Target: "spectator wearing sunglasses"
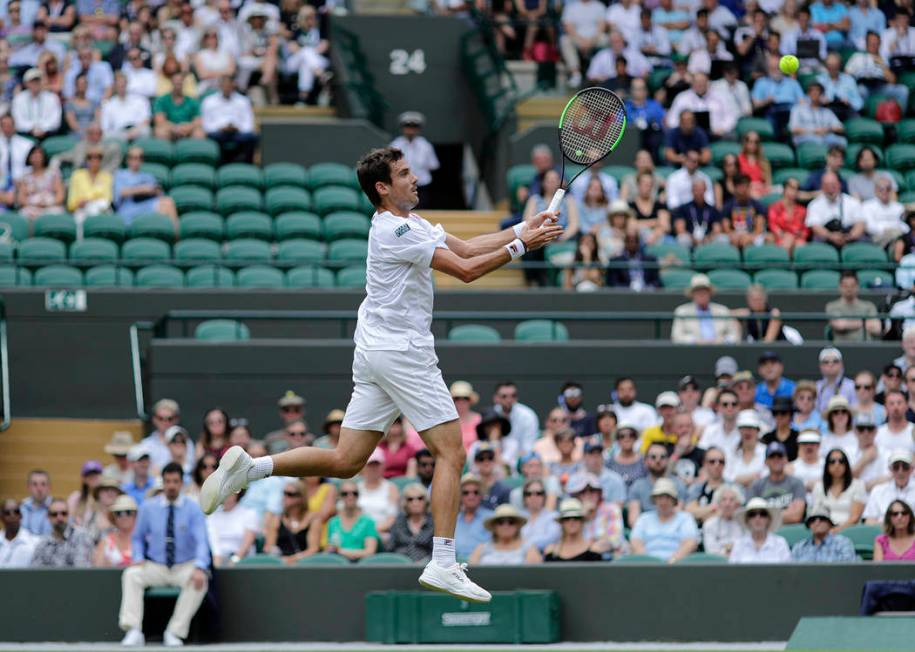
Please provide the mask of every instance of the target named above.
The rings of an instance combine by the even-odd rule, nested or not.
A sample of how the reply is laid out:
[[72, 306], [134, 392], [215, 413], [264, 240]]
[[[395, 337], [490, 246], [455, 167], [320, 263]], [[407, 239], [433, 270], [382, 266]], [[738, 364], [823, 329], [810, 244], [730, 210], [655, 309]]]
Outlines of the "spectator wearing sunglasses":
[[475, 473], [480, 480], [483, 497], [483, 506], [490, 510], [495, 509], [498, 505], [509, 502], [511, 491], [510, 487], [501, 481], [503, 469], [497, 465], [497, 449], [493, 444], [487, 441], [479, 442], [473, 457], [474, 462], [473, 467]]
[[854, 378], [855, 387], [857, 402], [855, 413], [858, 416], [868, 415], [877, 427], [886, 422], [886, 411], [884, 406], [876, 402], [875, 398], [876, 392], [877, 380], [874, 374], [866, 370], [858, 373]]
[[628, 493], [631, 487], [636, 480], [647, 475], [647, 471], [642, 457], [637, 448], [639, 433], [635, 426], [624, 422], [617, 429], [615, 435], [615, 446], [611, 456], [605, 462], [606, 466], [620, 475], [623, 479]]
[[842, 396], [834, 396], [829, 402], [827, 409], [823, 416], [827, 427], [823, 435], [822, 443], [824, 451], [837, 447], [843, 449], [847, 455], [852, 455], [857, 444], [857, 439], [854, 433], [852, 412], [848, 401]]
[[269, 520], [265, 525], [265, 550], [272, 554], [279, 553], [287, 564], [291, 564], [302, 558], [315, 554], [319, 551], [323, 524], [318, 513], [310, 510], [305, 485], [299, 480], [286, 478], [282, 494], [282, 513], [279, 518]]
[[889, 561], [915, 561], [915, 515], [910, 504], [902, 500], [893, 500], [887, 509], [883, 521], [883, 533], [875, 538], [874, 553], [874, 562]]
[[771, 411], [776, 426], [760, 438], [763, 444], [767, 444], [777, 441], [785, 446], [789, 462], [793, 462], [798, 456], [798, 449], [797, 438], [799, 433], [792, 423], [794, 412], [792, 398], [788, 397], [776, 397], [771, 406]]
[[570, 562], [603, 561], [603, 554], [597, 550], [595, 544], [585, 534], [585, 513], [583, 505], [576, 499], [570, 498], [562, 501], [559, 514], [554, 519], [561, 529], [559, 540], [546, 548], [544, 562]]
[[814, 382], [807, 380], [802, 380], [797, 383], [793, 396], [794, 415], [792, 419], [792, 425], [799, 432], [810, 429], [819, 431], [825, 427], [820, 413], [816, 410], [817, 398], [817, 388]]
[[831, 515], [830, 509], [825, 505], [818, 505], [812, 509], [805, 522], [811, 536], [796, 543], [791, 551], [792, 559], [797, 562], [817, 563], [832, 562], [852, 562], [856, 560], [856, 554], [852, 541], [843, 535], [836, 533], [837, 524]]
[[694, 519], [689, 513], [677, 509], [679, 491], [672, 479], [662, 477], [655, 484], [651, 492], [651, 498], [656, 508], [640, 514], [632, 530], [630, 541], [634, 554], [649, 554], [660, 558], [670, 563], [675, 563], [696, 550], [699, 539], [699, 532]]
[[832, 531], [838, 532], [859, 522], [866, 503], [868, 495], [864, 483], [859, 479], [854, 477], [849, 459], [841, 449], [834, 448], [827, 453], [822, 479], [815, 487], [813, 493], [813, 505], [826, 508], [833, 522]]
[[779, 510], [782, 522], [788, 524], [798, 523], [802, 522], [806, 506], [806, 490], [803, 482], [787, 473], [787, 452], [785, 446], [781, 443], [776, 441], [769, 444], [766, 448], [765, 464], [768, 469], [768, 475], [758, 479], [751, 484], [748, 495], [751, 499], [757, 497], [764, 498], [770, 506]]
[[421, 484], [430, 492], [434, 475], [435, 463], [435, 459], [431, 452], [426, 448], [422, 448], [416, 452], [414, 456], [415, 468], [415, 474], [418, 481]]
[[763, 498], [757, 497], [749, 500], [740, 517], [746, 533], [735, 541], [729, 557], [730, 563], [782, 563], [791, 561], [791, 552], [786, 540], [782, 536], [775, 534], [781, 523], [781, 511], [771, 505]]
[[739, 409], [739, 403], [736, 393], [730, 389], [721, 389], [718, 394], [716, 399], [718, 419], [703, 429], [699, 444], [703, 448], [708, 449], [715, 447], [727, 452], [735, 450], [740, 441], [740, 434], [737, 424]]
[[522, 528], [522, 537], [526, 540], [532, 542], [542, 554], [546, 547], [556, 541], [559, 536], [559, 528], [554, 518], [556, 514], [554, 510], [547, 507], [547, 494], [546, 483], [540, 479], [528, 479], [521, 488], [522, 500], [522, 507], [521, 511], [528, 520]]
[[[286, 427], [291, 423], [304, 419], [305, 415], [305, 399], [291, 390], [287, 390], [283, 396], [277, 402], [281, 424], [281, 427], [268, 433], [264, 437], [265, 443], [270, 453], [279, 452], [273, 450], [276, 441], [284, 441], [286, 434]], [[322, 445], [321, 438], [315, 444], [323, 448], [328, 448], [336, 446], [335, 440], [332, 445]]]
[[73, 213], [76, 221], [79, 235], [81, 236], [81, 224], [89, 217], [111, 210], [113, 198], [113, 178], [111, 173], [102, 168], [103, 150], [99, 147], [90, 147], [86, 154], [86, 167], [76, 170], [70, 178], [67, 200], [67, 210]]
[[95, 548], [93, 556], [93, 566], [107, 568], [117, 567], [122, 568], [130, 565], [132, 558], [132, 535], [135, 527], [138, 508], [136, 501], [128, 495], [124, 494], [116, 499], [110, 508], [111, 519], [114, 526], [104, 533]]
[[821, 413], [825, 413], [830, 401], [834, 396], [842, 396], [853, 406], [856, 400], [854, 383], [851, 379], [844, 376], [843, 357], [841, 351], [834, 347], [826, 347], [820, 351], [818, 356], [821, 379], [816, 382], [817, 399], [815, 409]]
[[[570, 418], [567, 412], [561, 407], [555, 407], [548, 413], [546, 425], [541, 436], [535, 443], [532, 451], [537, 454], [545, 465], [549, 466], [558, 461], [562, 457], [557, 445], [556, 437], [559, 432], [569, 429]], [[573, 457], [574, 462], [580, 460], [583, 453], [583, 438], [577, 438]]]
[[[652, 489], [658, 480], [665, 477], [668, 471], [669, 456], [666, 445], [660, 444], [650, 444], [645, 457], [645, 464], [647, 475], [638, 479], [630, 486], [627, 497], [628, 503], [628, 518], [630, 527], [634, 526], [641, 512], [654, 510], [654, 504], [651, 494]], [[672, 479], [677, 489], [677, 495], [680, 502], [686, 501], [686, 488], [679, 479]]]
[[359, 503], [360, 492], [357, 484], [351, 481], [344, 481], [340, 487], [340, 493], [342, 508], [337, 515], [330, 519], [328, 526], [328, 544], [326, 548], [326, 552], [339, 554], [352, 561], [373, 555], [378, 550], [379, 538], [374, 521], [368, 516], [362, 513]]
[[407, 556], [415, 562], [426, 562], [431, 559], [432, 551], [433, 524], [430, 509], [430, 502], [426, 488], [418, 483], [411, 483], [402, 489], [401, 510], [391, 529], [387, 549], [391, 552], [402, 554]]
[[[336, 448], [339, 441], [339, 437], [343, 419], [345, 415], [344, 409], [334, 408], [325, 417], [322, 429], [323, 435], [315, 440], [314, 445], [319, 448]], [[290, 406], [295, 410], [297, 406]]]
[[29, 566], [39, 538], [32, 534], [22, 526], [22, 514], [19, 503], [13, 499], [6, 499], [3, 503], [2, 515], [3, 533], [0, 537], [0, 568], [24, 568]]
[[[558, 478], [546, 472], [544, 464], [536, 453], [529, 453], [518, 460], [517, 469], [520, 474], [524, 484], [535, 480], [541, 482], [546, 491], [544, 507], [549, 510], [555, 510], [558, 499], [562, 492], [562, 487]], [[524, 490], [522, 485], [511, 490], [509, 502], [523, 512], [526, 508], [524, 498]]]
[[505, 504], [498, 507], [492, 515], [485, 519], [484, 526], [491, 534], [491, 539], [480, 544], [471, 554], [469, 560], [471, 564], [490, 565], [514, 565], [538, 563], [542, 562], [542, 558], [536, 546], [522, 536], [522, 528], [526, 523], [527, 519], [517, 510], [513, 506]]
[[862, 516], [867, 524], [880, 524], [893, 500], [902, 500], [911, 507], [915, 502], [915, 482], [911, 481], [912, 471], [912, 455], [910, 451], [902, 449], [891, 452], [888, 459], [888, 466], [892, 477], [890, 481], [876, 486], [871, 492]]
[[693, 484], [689, 489], [687, 496], [686, 509], [700, 524], [717, 512], [717, 506], [713, 501], [714, 495], [718, 488], [725, 484], [723, 476], [726, 463], [726, 454], [719, 448], [713, 447], [705, 451], [701, 475], [704, 479]]
[[588, 473], [580, 473], [569, 480], [566, 489], [569, 496], [580, 501], [585, 513], [585, 535], [595, 544], [595, 549], [606, 555], [607, 560], [622, 551], [625, 546], [623, 512], [620, 504], [603, 501], [603, 493], [599, 479], [595, 475]]
[[[180, 421], [180, 408], [177, 402], [168, 398], [157, 401], [153, 406], [151, 420], [153, 428], [152, 432], [141, 441], [149, 454], [152, 465], [156, 468], [162, 468], [170, 461], [171, 457], [165, 438], [165, 433], [168, 428], [174, 425], [178, 425]], [[141, 504], [141, 500], [137, 500], [138, 504]]]
[[455, 529], [455, 550], [458, 558], [468, 558], [477, 546], [489, 540], [489, 534], [484, 525], [485, 521], [493, 512], [482, 505], [482, 483], [478, 476], [468, 473], [461, 478], [461, 501]]
[[66, 501], [61, 499], [54, 499], [50, 504], [47, 514], [51, 527], [51, 532], [40, 540], [36, 546], [31, 563], [31, 567], [56, 568], [90, 568], [92, 564], [93, 543], [89, 534], [83, 528], [69, 525], [69, 512]]
[[761, 429], [761, 422], [755, 410], [742, 410], [738, 415], [736, 425], [741, 436], [736, 447], [732, 450], [725, 473], [725, 478], [730, 482], [736, 482], [746, 489], [756, 480], [762, 476], [765, 469], [766, 446], [759, 441], [759, 433]]
[[[870, 415], [865, 413], [857, 416], [855, 420], [855, 429], [858, 445], [853, 455], [849, 457], [853, 476], [864, 484], [865, 492], [870, 492], [875, 486], [891, 479], [887, 472], [887, 458], [889, 453], [893, 448], [883, 448], [877, 445], [876, 441], [878, 430]], [[904, 406], [904, 399], [900, 398], [900, 402]]]

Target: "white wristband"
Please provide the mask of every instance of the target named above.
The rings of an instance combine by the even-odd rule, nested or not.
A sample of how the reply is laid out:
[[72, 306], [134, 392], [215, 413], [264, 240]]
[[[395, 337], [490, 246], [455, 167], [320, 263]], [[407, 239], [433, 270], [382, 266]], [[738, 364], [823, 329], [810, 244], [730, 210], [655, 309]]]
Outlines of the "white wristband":
[[504, 247], [510, 255], [513, 261], [518, 259], [526, 253], [526, 249], [524, 243], [519, 239], [515, 239]]
[[513, 229], [514, 234], [516, 238], [520, 238], [521, 236], [521, 232], [523, 228], [524, 224], [524, 222], [522, 221], [512, 227]]

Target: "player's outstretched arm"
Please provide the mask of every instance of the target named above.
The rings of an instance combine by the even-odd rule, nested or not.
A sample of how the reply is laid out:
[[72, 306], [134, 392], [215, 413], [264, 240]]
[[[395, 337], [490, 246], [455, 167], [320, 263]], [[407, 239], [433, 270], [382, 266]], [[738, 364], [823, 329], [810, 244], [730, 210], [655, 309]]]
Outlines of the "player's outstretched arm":
[[492, 251], [468, 258], [462, 257], [450, 249], [438, 248], [434, 252], [431, 263], [431, 268], [459, 279], [465, 283], [469, 283], [521, 256], [526, 252], [538, 249], [562, 236], [563, 228], [549, 221], [536, 228], [531, 228], [525, 222], [519, 237]]
[[470, 258], [495, 251], [504, 247], [520, 235], [520, 229], [526, 224], [533, 228], [539, 227], [548, 217], [558, 221], [558, 212], [552, 213], [546, 211], [536, 214], [515, 226], [495, 233], [479, 235], [467, 240], [463, 240], [447, 233], [446, 243], [449, 249], [462, 258]]

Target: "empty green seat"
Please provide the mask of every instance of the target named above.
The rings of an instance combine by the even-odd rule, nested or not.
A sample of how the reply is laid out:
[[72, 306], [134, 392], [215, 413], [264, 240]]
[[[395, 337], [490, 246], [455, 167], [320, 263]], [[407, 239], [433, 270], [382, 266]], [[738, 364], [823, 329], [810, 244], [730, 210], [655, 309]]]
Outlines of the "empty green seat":
[[888, 167], [896, 170], [903, 171], [915, 168], [915, 145], [911, 144], [899, 143], [886, 148], [886, 159]]
[[247, 186], [230, 186], [221, 188], [217, 191], [216, 198], [216, 210], [224, 216], [243, 211], [261, 211], [263, 204], [261, 193], [257, 190]]
[[826, 145], [819, 143], [806, 142], [797, 146], [796, 150], [797, 162], [800, 167], [810, 170], [822, 168], [825, 164], [827, 149]]
[[878, 525], [857, 524], [844, 529], [841, 534], [849, 538], [852, 542], [855, 548], [856, 553], [865, 560], [872, 560], [875, 538], [882, 533], [882, 528]]
[[213, 194], [209, 189], [199, 186], [186, 186], [172, 187], [168, 194], [174, 201], [179, 214], [196, 211], [208, 211], [212, 210], [214, 201]]
[[144, 155], [144, 161], [150, 163], [158, 163], [170, 167], [174, 159], [174, 147], [171, 142], [162, 139], [152, 138], [139, 138], [133, 142], [133, 145], [142, 148]]
[[218, 288], [230, 288], [235, 286], [235, 275], [233, 271], [225, 267], [214, 265], [201, 265], [189, 269], [186, 273], [186, 286], [189, 288], [201, 289]]
[[69, 257], [71, 262], [83, 265], [93, 265], [103, 263], [107, 263], [116, 261], [118, 257], [118, 248], [116, 244], [109, 240], [98, 238], [84, 238], [83, 240], [75, 242], [70, 246]]
[[717, 167], [722, 168], [724, 158], [729, 154], [739, 155], [741, 148], [741, 144], [731, 141], [720, 140], [722, 141], [716, 141], [710, 144], [710, 148], [712, 157], [712, 163]]
[[893, 288], [894, 284], [893, 276], [888, 272], [880, 270], [859, 270], [857, 276], [860, 287], [873, 288]]
[[184, 286], [184, 276], [180, 269], [170, 265], [160, 264], [154, 264], [142, 268], [135, 274], [135, 284], [137, 287], [150, 288], [180, 288]]
[[243, 323], [235, 320], [227, 319], [214, 319], [205, 321], [197, 325], [194, 331], [194, 339], [214, 342], [227, 341], [244, 341], [250, 339], [250, 332], [248, 327]]
[[10, 211], [11, 212], [0, 213], [0, 233], [9, 231], [9, 236], [15, 241], [20, 242], [29, 237], [30, 227], [28, 220], [18, 213]]
[[773, 170], [785, 168], [790, 168], [795, 166], [795, 151], [790, 146], [783, 143], [775, 142], [764, 143], [763, 151]]
[[72, 215], [63, 213], [65, 214], [47, 214], [39, 216], [35, 221], [33, 225], [34, 235], [40, 237], [54, 238], [68, 243], [76, 240], [77, 230], [75, 221]]
[[83, 285], [83, 279], [82, 272], [78, 269], [68, 265], [55, 264], [42, 267], [35, 272], [34, 276], [33, 285], [40, 286], [79, 287]]
[[801, 186], [809, 175], [809, 171], [805, 169], [790, 167], [788, 168], [784, 168], [773, 172], [773, 184], [778, 185], [784, 185], [788, 180], [794, 178]]
[[7, 263], [12, 263], [14, 256], [14, 243], [0, 241], [0, 262]]
[[76, 145], [79, 140], [78, 136], [70, 134], [61, 136], [51, 136], [46, 138], [42, 141], [41, 145], [49, 158], [70, 150]]
[[358, 565], [366, 566], [377, 565], [411, 565], [414, 563], [411, 558], [403, 554], [387, 552], [383, 552], [374, 554], [370, 556], [361, 558], [357, 562]]
[[738, 120], [736, 128], [738, 138], [742, 140], [745, 135], [752, 131], [757, 133], [762, 141], [775, 141], [775, 136], [774, 129], [769, 121], [765, 118], [743, 117]]
[[120, 243], [126, 238], [126, 226], [121, 217], [115, 214], [106, 213], [88, 217], [83, 224], [83, 234], [85, 238], [95, 237], [107, 239]]
[[219, 187], [226, 187], [236, 185], [243, 185], [252, 187], [259, 190], [263, 188], [264, 184], [263, 172], [257, 167], [253, 165], [244, 163], [232, 163], [219, 168], [215, 178]]
[[206, 188], [211, 190], [216, 187], [216, 174], [211, 166], [199, 163], [194, 163], [184, 162], [177, 165], [171, 170], [169, 179], [171, 187], [176, 187], [186, 185], [194, 185]]
[[179, 241], [174, 247], [174, 257], [176, 261], [184, 266], [196, 266], [206, 263], [219, 261], [222, 258], [219, 244], [211, 240], [199, 238], [192, 238]]
[[264, 168], [263, 173], [264, 185], [269, 188], [284, 185], [289, 185], [303, 187], [307, 184], [307, 174], [305, 168], [300, 165], [292, 163], [273, 163]]
[[134, 283], [134, 275], [132, 271], [126, 268], [108, 264], [89, 268], [84, 275], [84, 284], [88, 287], [132, 287]]
[[278, 269], [263, 265], [255, 265], [242, 268], [236, 273], [236, 286], [240, 288], [282, 289], [285, 285], [283, 272]]
[[314, 190], [328, 186], [347, 186], [353, 188], [358, 188], [358, 183], [355, 172], [352, 168], [338, 163], [329, 162], [325, 163], [319, 163], [310, 167], [308, 171], [308, 187]]
[[448, 341], [471, 342], [500, 342], [502, 338], [498, 331], [494, 327], [478, 324], [465, 324], [454, 327], [448, 332]]
[[220, 242], [224, 239], [224, 234], [225, 230], [223, 218], [218, 214], [207, 211], [197, 211], [184, 214], [180, 219], [179, 229], [181, 239], [192, 238], [204, 238]]
[[689, 287], [692, 278], [696, 273], [693, 269], [669, 268], [660, 270], [661, 281], [664, 288], [675, 290], [681, 290]]
[[219, 163], [220, 157], [220, 150], [218, 145], [214, 141], [207, 139], [181, 139], [176, 142], [174, 156], [176, 161], [200, 163], [206, 164], [214, 167]]
[[276, 237], [279, 241], [290, 239], [303, 238], [320, 241], [322, 232], [322, 222], [320, 217], [313, 213], [301, 211], [293, 211], [283, 213], [277, 216], [274, 223]]
[[32, 273], [26, 267], [11, 265], [0, 265], [0, 287], [30, 286], [32, 283]]
[[311, 209], [311, 198], [307, 191], [301, 188], [289, 186], [272, 187], [267, 190], [264, 201], [267, 212], [274, 216], [284, 213], [294, 211], [307, 211]]
[[699, 169], [714, 183], [721, 182], [724, 176], [723, 171], [719, 168], [712, 166], [706, 166]]
[[270, 216], [258, 211], [242, 211], [229, 216], [226, 222], [226, 234], [228, 239], [251, 238], [269, 241], [273, 240], [273, 223]]
[[333, 272], [325, 268], [314, 266], [300, 266], [289, 270], [286, 274], [286, 285], [290, 288], [310, 288], [315, 287], [330, 288], [335, 286], [335, 280]]
[[170, 243], [174, 242], [176, 236], [174, 224], [170, 218], [158, 213], [146, 213], [136, 217], [127, 228], [127, 234], [130, 239], [141, 237], [148, 237], [162, 240]]
[[799, 542], [806, 539], [810, 536], [809, 530], [802, 524], [791, 524], [780, 527], [775, 533], [783, 537], [784, 537], [790, 547]]
[[225, 260], [236, 262], [259, 262], [268, 263], [271, 259], [271, 250], [269, 244], [261, 240], [249, 239], [238, 239], [229, 242], [226, 249]]
[[793, 271], [782, 269], [765, 269], [757, 272], [754, 276], [754, 282], [760, 284], [768, 290], [790, 290], [797, 289], [798, 285], [798, 281], [797, 274]]
[[743, 290], [749, 287], [752, 283], [751, 277], [745, 271], [734, 269], [713, 269], [708, 272], [709, 278], [713, 285], [718, 289], [731, 290]]
[[154, 163], [144, 162], [141, 166], [140, 171], [146, 173], [151, 174], [156, 180], [156, 182], [162, 189], [167, 190], [171, 185], [170, 179], [171, 175], [170, 169], [165, 165], [158, 163]]
[[896, 129], [897, 139], [899, 143], [915, 144], [915, 119], [911, 118], [903, 120], [896, 124]]
[[328, 248], [327, 257], [329, 261], [363, 261], [367, 260], [368, 250], [367, 240], [347, 239], [342, 239], [331, 243]]
[[541, 319], [535, 319], [519, 322], [514, 329], [514, 339], [520, 341], [536, 342], [547, 341], [565, 341], [569, 340], [569, 334], [566, 326], [562, 323], [557, 321]]
[[660, 263], [669, 262], [675, 260], [681, 264], [685, 265], [690, 263], [690, 250], [680, 243], [672, 242], [662, 242], [650, 245], [646, 247], [646, 253], [657, 258]]
[[325, 250], [324, 245], [314, 240], [302, 239], [289, 239], [278, 244], [276, 258], [278, 262], [294, 264], [320, 263], [324, 258]]
[[29, 265], [37, 265], [57, 263], [64, 263], [66, 258], [66, 247], [62, 241], [41, 237], [29, 238], [20, 243], [18, 251], [18, 258], [20, 262]]
[[841, 251], [841, 259], [843, 263], [853, 263], [862, 264], [879, 263], [877, 264], [887, 263], [887, 256], [885, 251], [877, 245], [865, 242], [853, 242], [843, 247]]
[[349, 237], [360, 238], [367, 238], [371, 225], [370, 219], [364, 215], [360, 213], [348, 211], [342, 212], [334, 212], [324, 217], [323, 224], [323, 229], [324, 239], [329, 242], [340, 239]]
[[324, 216], [337, 211], [358, 211], [360, 208], [360, 202], [358, 192], [349, 188], [339, 186], [321, 187], [314, 192], [313, 203], [315, 211], [321, 215]]
[[128, 241], [122, 246], [121, 255], [123, 262], [135, 265], [146, 265], [152, 262], [165, 261], [171, 257], [171, 251], [169, 245], [163, 241], [149, 238], [137, 238]]
[[730, 264], [738, 264], [740, 261], [740, 253], [737, 248], [725, 243], [712, 243], [697, 246], [693, 253], [693, 260], [697, 267], [704, 267], [704, 268]]
[[366, 284], [366, 269], [364, 265], [354, 265], [340, 269], [336, 275], [336, 283], [337, 287], [346, 288], [364, 288]]
[[512, 165], [506, 173], [507, 188], [510, 196], [510, 200], [513, 212], [519, 210], [524, 207], [517, 205], [517, 191], [521, 187], [530, 185], [536, 175], [536, 168], [532, 165], [528, 164]]
[[820, 267], [824, 264], [829, 265], [836, 265], [839, 261], [839, 255], [836, 249], [830, 245], [823, 243], [812, 242], [802, 246], [795, 247], [793, 257], [795, 263], [803, 265]]
[[746, 247], [743, 252], [744, 261], [749, 265], [759, 267], [774, 263], [781, 264], [787, 264], [790, 260], [787, 250], [777, 245], [771, 244], [762, 244], [764, 245]]
[[804, 289], [819, 290], [833, 290], [837, 289], [840, 275], [837, 271], [831, 270], [811, 270], [803, 273], [801, 279], [801, 286]]
[[878, 145], [883, 145], [884, 133], [882, 125], [875, 120], [862, 117], [848, 119], [844, 122], [846, 135], [850, 143], [870, 143]]

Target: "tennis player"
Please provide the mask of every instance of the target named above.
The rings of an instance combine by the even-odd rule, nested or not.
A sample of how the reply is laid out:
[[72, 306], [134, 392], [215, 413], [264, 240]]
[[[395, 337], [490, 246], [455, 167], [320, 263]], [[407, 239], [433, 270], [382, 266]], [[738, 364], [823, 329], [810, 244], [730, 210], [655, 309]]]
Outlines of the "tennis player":
[[418, 202], [417, 180], [399, 149], [389, 147], [369, 152], [358, 164], [359, 185], [375, 207], [368, 244], [366, 297], [358, 311], [353, 368], [354, 387], [335, 450], [307, 447], [253, 459], [240, 447], [231, 447], [201, 489], [200, 506], [209, 515], [228, 497], [265, 476], [319, 476], [348, 478], [358, 474], [395, 418], [402, 413], [419, 433], [436, 459], [431, 498], [434, 526], [433, 555], [418, 581], [422, 586], [473, 602], [488, 602], [492, 595], [467, 578], [465, 564], [457, 564], [453, 537], [459, 502], [459, 478], [466, 460], [457, 413], [439, 368], [431, 328], [433, 300], [433, 268], [468, 283], [558, 238], [564, 230], [554, 222], [557, 214], [545, 212], [502, 232], [461, 240], [411, 212]]

